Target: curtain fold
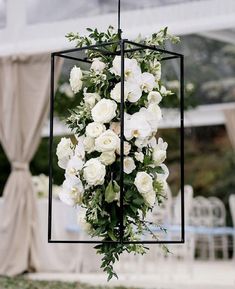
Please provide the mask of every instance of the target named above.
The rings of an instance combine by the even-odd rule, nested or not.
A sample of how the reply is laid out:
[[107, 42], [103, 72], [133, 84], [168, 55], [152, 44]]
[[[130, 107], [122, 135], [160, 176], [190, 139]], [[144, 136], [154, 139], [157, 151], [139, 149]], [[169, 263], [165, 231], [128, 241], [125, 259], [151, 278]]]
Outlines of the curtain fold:
[[[0, 221], [0, 274], [9, 275], [15, 275], [28, 270], [30, 266], [37, 267], [37, 249], [36, 232], [38, 224], [38, 220], [35, 195], [33, 193], [33, 189], [30, 171], [29, 170], [29, 164], [38, 146], [41, 136], [41, 130], [48, 112], [49, 104], [50, 59], [50, 54], [30, 55], [32, 56], [20, 55], [7, 57], [0, 59], [0, 141], [5, 152], [11, 164], [12, 169], [4, 189], [3, 196], [4, 205], [2, 208], [2, 217]], [[62, 62], [58, 61], [56, 65], [56, 73], [58, 77]]]
[[235, 108], [232, 109], [228, 109], [224, 110], [225, 122], [227, 133], [232, 146], [235, 151]]

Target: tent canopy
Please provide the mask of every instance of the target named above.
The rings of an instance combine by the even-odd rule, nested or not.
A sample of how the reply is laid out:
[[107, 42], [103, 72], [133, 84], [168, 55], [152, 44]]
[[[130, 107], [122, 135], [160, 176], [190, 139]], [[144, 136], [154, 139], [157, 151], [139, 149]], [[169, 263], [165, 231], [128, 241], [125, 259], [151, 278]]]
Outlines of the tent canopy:
[[[116, 10], [117, 4], [117, 0], [110, 1], [106, 0], [82, 0], [78, 1], [74, 0], [69, 0], [65, 1], [61, 0], [42, 1], [36, 0], [23, 0], [19, 1], [11, 0], [0, 0], [0, 36], [2, 43], [0, 50], [0, 55], [8, 55], [20, 53], [28, 53], [32, 54], [40, 52], [46, 52], [69, 47], [69, 44], [63, 35], [71, 31], [85, 33], [85, 27], [96, 27], [100, 29], [106, 29], [108, 24], [116, 26], [117, 20]], [[144, 34], [149, 34], [163, 27], [168, 26], [171, 32], [179, 35], [196, 33], [229, 42], [234, 43], [235, 27], [235, 0], [229, 0], [147, 0], [138, 1], [126, 0], [122, 0], [122, 9], [121, 22], [125, 37], [132, 38], [136, 37], [139, 33]]]

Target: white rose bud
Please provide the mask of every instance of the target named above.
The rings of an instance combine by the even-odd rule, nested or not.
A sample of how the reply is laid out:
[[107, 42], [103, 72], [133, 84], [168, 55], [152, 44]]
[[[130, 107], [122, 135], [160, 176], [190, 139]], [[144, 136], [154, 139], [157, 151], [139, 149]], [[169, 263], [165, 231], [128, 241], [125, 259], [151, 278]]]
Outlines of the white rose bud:
[[135, 163], [133, 159], [134, 158], [129, 157], [125, 157], [124, 160], [124, 164], [123, 162], [124, 168], [124, 172], [127, 174], [129, 174], [133, 172], [133, 171], [136, 167]]
[[143, 163], [144, 158], [144, 154], [141, 152], [135, 152], [135, 159], [140, 162]]
[[74, 66], [71, 71], [70, 74], [70, 79], [69, 79], [72, 91], [75, 93], [78, 93], [82, 88], [83, 83], [82, 80], [82, 72], [80, 68], [76, 66]]
[[113, 151], [114, 151], [117, 149], [119, 142], [119, 137], [110, 129], [102, 133], [99, 137], [95, 139], [95, 149], [100, 152]]
[[108, 152], [104, 152], [100, 155], [99, 159], [101, 162], [102, 163], [107, 166], [108, 165], [110, 165], [115, 162], [116, 158], [115, 152], [111, 151], [106, 151]]
[[95, 147], [95, 139], [90, 137], [85, 137], [83, 142], [84, 144], [84, 148], [87, 153], [90, 153], [94, 151]]
[[117, 105], [115, 101], [107, 99], [101, 99], [92, 109], [91, 111], [92, 117], [95, 122], [105, 123], [109, 123], [116, 115], [116, 113]]
[[105, 166], [96, 158], [92, 158], [85, 163], [83, 172], [83, 176], [87, 183], [91, 186], [101, 185], [104, 183], [104, 179], [106, 172]]
[[106, 128], [103, 124], [94, 122], [90, 123], [89, 123], [86, 128], [86, 134], [88, 137], [97, 138], [100, 134], [106, 130]]
[[98, 59], [100, 58], [94, 58], [92, 63], [91, 66], [91, 70], [95, 71], [95, 72], [99, 73], [103, 72], [104, 68], [105, 70], [106, 64], [100, 60]]

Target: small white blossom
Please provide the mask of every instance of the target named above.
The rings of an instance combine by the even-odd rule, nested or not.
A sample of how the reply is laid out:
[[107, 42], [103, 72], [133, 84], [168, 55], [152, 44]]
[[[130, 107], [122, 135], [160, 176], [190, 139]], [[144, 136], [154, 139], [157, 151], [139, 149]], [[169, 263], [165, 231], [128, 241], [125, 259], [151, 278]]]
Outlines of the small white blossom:
[[133, 171], [136, 167], [135, 163], [133, 159], [134, 158], [129, 157], [125, 157], [124, 160], [123, 164], [124, 166], [124, 172], [127, 174], [129, 174], [133, 172]]
[[72, 91], [75, 93], [78, 93], [82, 88], [83, 83], [82, 78], [82, 72], [80, 68], [76, 66], [74, 66], [71, 71], [70, 74], [70, 79], [69, 79]]

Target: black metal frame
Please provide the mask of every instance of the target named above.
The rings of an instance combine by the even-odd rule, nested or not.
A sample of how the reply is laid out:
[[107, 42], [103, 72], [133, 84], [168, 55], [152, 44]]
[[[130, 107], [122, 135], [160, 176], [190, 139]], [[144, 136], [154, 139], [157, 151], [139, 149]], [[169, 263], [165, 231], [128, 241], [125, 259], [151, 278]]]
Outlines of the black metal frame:
[[[50, 113], [50, 130], [49, 153], [49, 195], [48, 218], [48, 243], [92, 243], [96, 244], [103, 243], [148, 244], [177, 244], [185, 242], [185, 232], [184, 199], [184, 56], [181, 54], [158, 48], [154, 46], [149, 46], [124, 39], [120, 39], [118, 42], [110, 42], [83, 47], [59, 51], [51, 54], [51, 80]], [[60, 57], [68, 59], [75, 60], [82, 62], [90, 63], [90, 61], [83, 57], [83, 59], [67, 55], [71, 53], [85, 50], [95, 50], [112, 55], [121, 55], [121, 99], [120, 108], [121, 122], [120, 145], [120, 157], [121, 161], [120, 170], [120, 206], [121, 210], [120, 219], [120, 239], [117, 241], [82, 240], [56, 240], [52, 239], [52, 202], [53, 168], [53, 126], [54, 104], [54, 97], [55, 93], [54, 88], [54, 73], [55, 57]], [[181, 236], [180, 240], [157, 240], [127, 241], [123, 240], [124, 227], [123, 224], [123, 208], [124, 186], [124, 174], [123, 170], [124, 150], [124, 57], [126, 52], [132, 52], [145, 49], [150, 49], [167, 55], [160, 60], [167, 60], [176, 58], [180, 60], [180, 171], [181, 175], [180, 179], [181, 195]], [[111, 53], [103, 49], [101, 49], [113, 44], [116, 44], [120, 46], [120, 50], [115, 53]], [[130, 49], [125, 49], [125, 44], [136, 46], [136, 48]]]

